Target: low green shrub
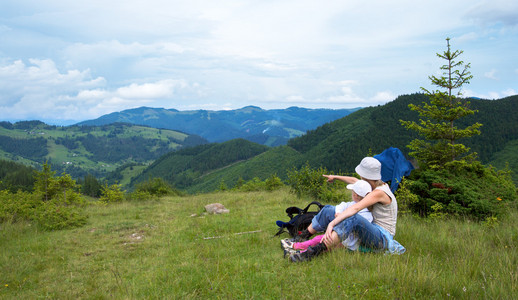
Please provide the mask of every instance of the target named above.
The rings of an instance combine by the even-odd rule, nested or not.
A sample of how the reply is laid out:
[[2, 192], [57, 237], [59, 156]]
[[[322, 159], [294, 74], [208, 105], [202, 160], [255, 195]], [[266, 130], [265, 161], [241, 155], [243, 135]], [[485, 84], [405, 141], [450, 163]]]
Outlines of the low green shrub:
[[99, 200], [104, 203], [108, 203], [119, 202], [123, 201], [125, 197], [125, 192], [122, 188], [120, 184], [115, 184], [109, 185], [106, 183], [102, 186], [101, 192], [101, 196]]
[[266, 190], [266, 186], [265, 182], [261, 181], [260, 178], [256, 177], [254, 177], [254, 178], [244, 183], [235, 190], [242, 191], [247, 191], [245, 192], [253, 191], [257, 191]]
[[87, 220], [83, 205], [67, 205], [60, 199], [54, 199], [47, 201], [41, 201], [41, 195], [34, 193], [29, 193], [20, 191], [16, 193], [11, 193], [5, 190], [0, 192], [0, 222], [8, 222], [13, 223], [21, 221], [28, 221], [40, 226], [45, 230], [56, 230], [81, 226], [85, 224]]
[[350, 201], [350, 193], [345, 189], [345, 184], [337, 180], [332, 184], [328, 184], [325, 177], [322, 176], [325, 174], [329, 174], [325, 168], [313, 169], [307, 164], [299, 169], [293, 169], [288, 171], [288, 186], [290, 187], [290, 191], [299, 197], [303, 196], [307, 196], [325, 203], [335, 203], [343, 201]]
[[45, 230], [57, 230], [69, 228], [80, 227], [86, 224], [87, 216], [76, 206], [70, 206], [62, 205], [58, 200], [52, 200], [47, 202], [43, 202], [41, 205], [37, 206], [32, 217], [33, 220]]
[[416, 213], [422, 216], [436, 215], [440, 212], [450, 215], [467, 217], [482, 221], [489, 217], [505, 214], [511, 206], [516, 208], [517, 192], [508, 170], [499, 171], [490, 166], [483, 166], [479, 161], [470, 164], [458, 165], [453, 168], [417, 170], [412, 174], [407, 189], [418, 198], [417, 202], [409, 203], [409, 207]]
[[[247, 192], [252, 191], [272, 191], [277, 190], [284, 186], [283, 181], [275, 174], [273, 174], [265, 180], [263, 182], [259, 177], [255, 177], [252, 179], [246, 182], [240, 177], [232, 190], [237, 191], [243, 191]], [[220, 186], [220, 190], [222, 191], [224, 190]]]
[[155, 178], [151, 178], [138, 184], [135, 190], [139, 192], [146, 192], [150, 194], [155, 196], [160, 197], [168, 195], [181, 195], [180, 191], [177, 190], [172, 187], [162, 178], [157, 177]]
[[135, 191], [127, 195], [127, 200], [144, 201], [152, 199], [157, 199], [159, 198], [155, 195], [153, 195], [148, 192], [138, 190], [140, 191]]
[[272, 174], [270, 177], [265, 180], [265, 182], [266, 190], [271, 191], [276, 190], [284, 186], [284, 184], [282, 180], [275, 174]]
[[410, 214], [413, 212], [412, 209], [419, 201], [419, 197], [410, 191], [409, 186], [410, 181], [403, 179], [401, 181], [395, 194], [397, 200], [398, 208], [398, 214]]
[[0, 222], [9, 222], [13, 223], [22, 220], [29, 220], [34, 213], [35, 208], [40, 204], [41, 200], [37, 199], [37, 197], [30, 193], [22, 191], [19, 191], [15, 193], [12, 193], [7, 190], [2, 190], [0, 193]]

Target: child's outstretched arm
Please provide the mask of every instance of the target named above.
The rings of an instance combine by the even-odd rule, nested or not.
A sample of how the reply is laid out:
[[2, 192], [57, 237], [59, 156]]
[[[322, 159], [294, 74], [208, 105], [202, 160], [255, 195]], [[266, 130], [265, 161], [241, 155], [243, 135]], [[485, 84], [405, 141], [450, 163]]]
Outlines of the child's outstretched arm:
[[359, 180], [358, 178], [350, 176], [331, 175], [322, 175], [327, 178], [327, 182], [332, 182], [335, 180], [339, 180], [350, 184], [354, 183]]

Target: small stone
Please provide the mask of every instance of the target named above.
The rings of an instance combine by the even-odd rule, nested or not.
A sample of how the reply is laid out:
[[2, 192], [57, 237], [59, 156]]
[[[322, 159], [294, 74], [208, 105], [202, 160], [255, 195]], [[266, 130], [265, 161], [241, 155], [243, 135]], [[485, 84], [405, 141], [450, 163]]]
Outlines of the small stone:
[[229, 213], [229, 210], [225, 208], [222, 204], [218, 203], [213, 203], [205, 206], [205, 210], [210, 214], [216, 214]]

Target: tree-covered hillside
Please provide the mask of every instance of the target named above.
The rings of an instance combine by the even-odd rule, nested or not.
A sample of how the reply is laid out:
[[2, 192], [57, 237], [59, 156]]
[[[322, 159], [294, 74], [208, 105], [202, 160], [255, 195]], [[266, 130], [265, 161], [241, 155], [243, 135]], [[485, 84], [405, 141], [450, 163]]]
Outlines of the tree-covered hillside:
[[351, 172], [360, 160], [369, 153], [376, 154], [389, 147], [396, 147], [401, 149], [404, 153], [408, 153], [406, 146], [414, 136], [398, 123], [400, 119], [416, 119], [417, 115], [408, 109], [408, 104], [426, 100], [423, 94], [414, 94], [399, 97], [386, 105], [366, 108], [343, 118], [320, 127], [301, 137], [290, 140], [287, 144], [303, 154], [305, 159], [313, 166], [322, 166], [334, 171]]
[[184, 149], [168, 153], [157, 160], [138, 176], [132, 180], [132, 185], [154, 177], [161, 177], [174, 186], [181, 189], [185, 189], [199, 182], [201, 178], [211, 172], [231, 165], [258, 155], [268, 150], [267, 146], [256, 144], [243, 139], [236, 139], [227, 142], [202, 145], [197, 147]]
[[32, 168], [19, 163], [13, 162], [0, 159], [0, 190], [7, 190], [13, 193], [19, 190], [26, 191], [32, 191], [35, 179], [34, 176], [36, 171]]
[[[399, 120], [418, 120], [418, 115], [407, 107], [409, 103], [420, 104], [428, 99], [424, 94], [413, 94], [398, 97], [397, 99], [382, 106], [365, 108], [348, 116], [320, 127], [301, 137], [295, 138], [289, 141], [289, 146], [304, 154], [304, 159], [316, 166], [322, 165], [331, 170], [351, 172], [362, 157], [370, 153], [375, 154], [380, 152], [389, 147], [396, 147], [400, 149], [406, 154], [408, 150], [406, 146], [415, 137], [415, 133], [408, 131], [400, 124]], [[470, 99], [471, 107], [479, 112], [458, 122], [462, 125], [477, 122], [483, 124], [480, 136], [474, 136], [464, 143], [477, 153], [482, 163], [489, 163], [511, 142], [518, 139], [518, 115], [514, 112], [518, 111], [518, 96], [514, 96], [499, 100], [490, 100]]]
[[131, 163], [150, 163], [161, 156], [173, 150], [208, 143], [203, 138], [175, 131], [120, 123], [100, 126], [69, 126], [65, 127], [51, 126], [38, 121], [24, 121], [12, 124], [8, 122], [0, 122], [0, 158], [18, 162], [37, 168], [47, 161], [51, 164], [53, 169], [59, 172], [65, 171], [76, 178], [84, 176], [88, 173], [100, 177], [124, 164]]

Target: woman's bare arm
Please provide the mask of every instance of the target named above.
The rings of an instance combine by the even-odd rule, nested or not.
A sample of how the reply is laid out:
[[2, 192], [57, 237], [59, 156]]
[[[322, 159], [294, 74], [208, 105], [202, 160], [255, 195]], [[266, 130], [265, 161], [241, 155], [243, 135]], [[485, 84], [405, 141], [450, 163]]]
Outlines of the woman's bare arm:
[[375, 190], [367, 195], [367, 196], [360, 201], [350, 206], [336, 217], [335, 219], [328, 224], [325, 235], [323, 241], [327, 243], [326, 241], [331, 242], [333, 228], [338, 224], [344, 220], [354, 215], [363, 209], [373, 205], [379, 202], [383, 204], [390, 204], [391, 200], [386, 193], [380, 190]]

